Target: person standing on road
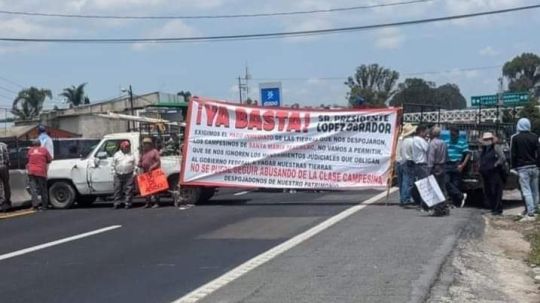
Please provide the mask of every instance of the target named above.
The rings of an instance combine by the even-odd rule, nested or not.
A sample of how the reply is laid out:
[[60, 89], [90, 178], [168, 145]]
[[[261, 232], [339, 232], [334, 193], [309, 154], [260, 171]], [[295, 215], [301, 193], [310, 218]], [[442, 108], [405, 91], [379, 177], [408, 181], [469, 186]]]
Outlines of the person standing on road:
[[54, 145], [52, 140], [48, 134], [47, 134], [45, 126], [41, 125], [38, 128], [39, 135], [38, 138], [42, 147], [46, 148], [52, 158], [54, 159]]
[[112, 162], [112, 168], [114, 176], [114, 201], [113, 208], [117, 210], [120, 206], [122, 198], [124, 198], [123, 202], [126, 209], [131, 208], [133, 195], [134, 186], [135, 158], [131, 151], [131, 149], [129, 141], [123, 141], [120, 145], [120, 150], [114, 154]]
[[469, 150], [469, 146], [466, 138], [460, 138], [459, 130], [454, 127], [450, 127], [450, 139], [446, 143], [448, 150], [448, 159], [446, 167], [446, 172], [448, 177], [448, 181], [446, 184], [446, 189], [450, 198], [453, 202], [455, 206], [463, 207], [467, 198], [467, 194], [461, 192], [462, 174], [470, 158]]
[[398, 163], [397, 162], [398, 177], [398, 183], [400, 195], [400, 205], [405, 206], [412, 203], [411, 192], [413, 185], [413, 181], [414, 173], [413, 175], [414, 164], [412, 155], [413, 151], [413, 135], [416, 131], [416, 127], [408, 123], [403, 126], [401, 137], [397, 155]]
[[[445, 142], [440, 139], [441, 129], [438, 127], [433, 127], [431, 131], [431, 140], [430, 140], [427, 158], [427, 163], [429, 172], [434, 176], [441, 190], [446, 198], [446, 192], [445, 188], [446, 182], [446, 167], [445, 167], [447, 160], [447, 147]], [[445, 200], [443, 203], [437, 204], [434, 208], [434, 215], [438, 216], [447, 215], [449, 214], [448, 206]]]
[[526, 118], [520, 118], [517, 124], [517, 133], [511, 137], [511, 167], [518, 172], [520, 186], [526, 206], [526, 214], [523, 220], [534, 220], [536, 211], [538, 210], [539, 196], [539, 172], [537, 166], [539, 162], [539, 141], [538, 136], [531, 131], [531, 122]]
[[479, 170], [482, 176], [484, 187], [483, 185], [486, 200], [490, 203], [492, 215], [502, 215], [503, 211], [502, 202], [502, 197], [504, 185], [503, 178], [504, 180], [504, 175], [507, 169], [506, 158], [500, 145], [496, 144], [496, 139], [492, 132], [485, 132], [482, 137], [481, 142], [482, 145], [480, 157], [480, 165]]
[[11, 207], [11, 192], [9, 180], [9, 169], [10, 165], [9, 156], [9, 152], [7, 144], [0, 142], [0, 211], [4, 212], [8, 211]]
[[[143, 139], [143, 149], [142, 154], [140, 158], [138, 166], [142, 169], [144, 173], [150, 172], [161, 167], [161, 162], [159, 152], [154, 146], [153, 142], [151, 138], [148, 137]], [[159, 207], [159, 193], [145, 198], [146, 200], [145, 209], [150, 207], [155, 208]]]
[[[427, 129], [424, 125], [417, 126], [416, 132], [413, 138], [412, 145], [412, 153], [413, 169], [414, 173], [413, 182], [423, 179], [429, 176], [429, 171], [427, 165], [427, 154], [429, 146], [428, 142], [426, 141]], [[411, 194], [416, 204], [422, 206], [423, 201], [420, 196], [418, 190], [414, 187]]]
[[[41, 146], [41, 142], [38, 138], [33, 141], [33, 145], [28, 152], [28, 159], [27, 170], [32, 198], [32, 205], [34, 210], [45, 210], [48, 208], [48, 204], [47, 173], [48, 165], [53, 159], [46, 148]], [[41, 202], [38, 197], [41, 196]]]

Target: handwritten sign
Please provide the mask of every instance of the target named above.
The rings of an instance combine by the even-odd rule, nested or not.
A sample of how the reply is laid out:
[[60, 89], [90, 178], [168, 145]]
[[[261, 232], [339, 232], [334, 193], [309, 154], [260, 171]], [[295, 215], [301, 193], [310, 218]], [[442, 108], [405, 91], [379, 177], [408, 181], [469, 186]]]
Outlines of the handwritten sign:
[[167, 178], [164, 173], [161, 169], [156, 169], [156, 170], [146, 173], [137, 176], [137, 181], [141, 196], [144, 197], [158, 193], [169, 189]]
[[416, 181], [415, 184], [419, 192], [421, 197], [426, 204], [431, 207], [442, 202], [446, 200], [444, 195], [441, 190], [434, 176], [430, 175], [429, 177]]

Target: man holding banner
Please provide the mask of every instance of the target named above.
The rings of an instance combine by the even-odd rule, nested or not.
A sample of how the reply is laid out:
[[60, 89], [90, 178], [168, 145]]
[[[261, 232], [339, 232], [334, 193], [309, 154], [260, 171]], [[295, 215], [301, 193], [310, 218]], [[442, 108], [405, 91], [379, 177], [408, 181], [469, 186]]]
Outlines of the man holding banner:
[[[152, 139], [148, 137], [143, 139], [143, 149], [142, 154], [139, 161], [139, 166], [145, 174], [161, 167], [161, 162], [159, 152], [155, 148]], [[160, 203], [158, 194], [154, 194], [146, 197], [146, 203], [144, 208], [158, 208]]]

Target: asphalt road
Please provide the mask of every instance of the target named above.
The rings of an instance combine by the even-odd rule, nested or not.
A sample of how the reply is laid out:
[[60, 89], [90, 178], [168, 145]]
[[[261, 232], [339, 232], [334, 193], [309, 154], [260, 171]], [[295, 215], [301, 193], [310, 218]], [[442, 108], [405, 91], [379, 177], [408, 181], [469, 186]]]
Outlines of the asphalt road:
[[[111, 210], [108, 204], [98, 204], [92, 208], [45, 212], [0, 221], [0, 302], [171, 302], [229, 271], [237, 266], [341, 212], [375, 195], [375, 191], [332, 193], [299, 192], [295, 194], [276, 192], [246, 192], [226, 190], [219, 193], [210, 204], [180, 211], [172, 207], [153, 209]], [[427, 294], [445, 256], [449, 253], [460, 233], [472, 221], [479, 221], [474, 210], [457, 210], [447, 218], [429, 218], [414, 210], [376, 204], [366, 208], [241, 277], [205, 298], [204, 302], [402, 302], [419, 300]], [[7, 254], [38, 245], [117, 225], [122, 227], [8, 258]]]

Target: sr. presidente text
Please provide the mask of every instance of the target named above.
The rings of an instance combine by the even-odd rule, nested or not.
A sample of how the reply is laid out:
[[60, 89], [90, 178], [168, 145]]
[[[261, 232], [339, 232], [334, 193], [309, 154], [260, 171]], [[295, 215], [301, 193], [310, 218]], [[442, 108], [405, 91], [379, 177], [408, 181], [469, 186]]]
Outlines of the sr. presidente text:
[[[207, 127], [218, 127], [231, 128], [231, 119], [230, 115], [234, 114], [234, 128], [241, 129], [268, 131], [303, 132], [308, 132], [310, 127], [311, 117], [310, 112], [294, 111], [270, 109], [264, 110], [256, 109], [236, 108], [231, 112], [226, 106], [222, 106], [206, 103], [208, 104], [197, 104], [196, 125], [201, 125], [204, 116]], [[384, 114], [376, 115], [348, 114], [346, 115], [319, 115], [316, 127], [316, 132], [364, 132], [373, 133], [390, 134], [392, 130], [392, 125], [389, 120], [389, 114]]]

